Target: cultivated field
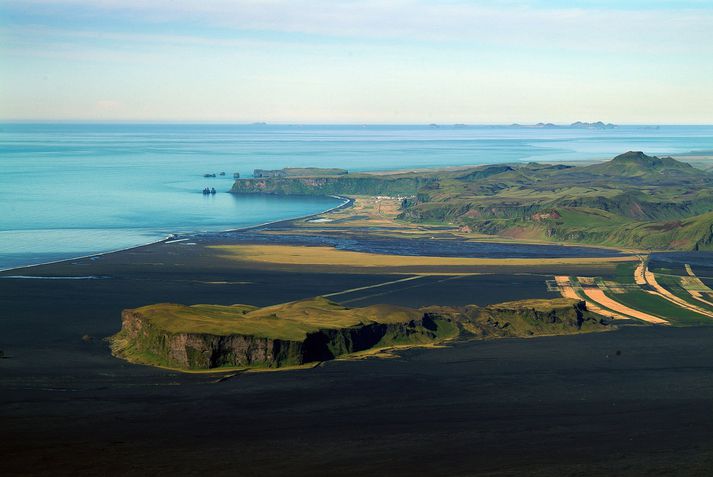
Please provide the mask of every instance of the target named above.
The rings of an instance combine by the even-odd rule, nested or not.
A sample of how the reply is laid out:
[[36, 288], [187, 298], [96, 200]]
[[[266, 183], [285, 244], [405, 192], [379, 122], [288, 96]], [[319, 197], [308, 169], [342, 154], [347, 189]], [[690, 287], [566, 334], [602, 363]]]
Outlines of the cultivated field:
[[707, 299], [710, 289], [694, 275], [689, 264], [684, 265], [689, 275], [685, 277], [653, 272], [648, 268], [647, 257], [641, 255], [638, 265], [621, 264], [616, 281], [607, 281], [594, 277], [580, 277], [556, 276], [556, 282], [561, 294], [566, 297], [579, 297], [585, 299], [590, 310], [617, 319], [635, 319], [655, 324], [669, 324], [684, 325], [713, 324], [713, 308]]

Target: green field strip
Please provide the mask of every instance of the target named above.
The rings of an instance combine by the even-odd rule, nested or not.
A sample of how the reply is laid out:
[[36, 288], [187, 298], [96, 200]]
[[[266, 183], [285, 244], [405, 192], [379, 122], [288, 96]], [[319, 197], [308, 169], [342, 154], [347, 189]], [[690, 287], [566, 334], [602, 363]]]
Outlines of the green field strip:
[[713, 312], [713, 305], [708, 304], [698, 300], [690, 294], [690, 292], [683, 287], [680, 281], [681, 277], [680, 276], [660, 274], [656, 274], [656, 278], [658, 283], [672, 294], [692, 305], [709, 311]]
[[638, 262], [634, 262], [630, 263], [624, 263], [617, 265], [616, 270], [616, 276], [615, 281], [624, 284], [635, 284], [634, 275], [635, 270], [639, 264]]
[[713, 325], [713, 320], [705, 316], [678, 306], [662, 297], [640, 290], [629, 290], [624, 293], [615, 293], [605, 290], [604, 292], [608, 297], [636, 310], [671, 321], [672, 324], [682, 326]]

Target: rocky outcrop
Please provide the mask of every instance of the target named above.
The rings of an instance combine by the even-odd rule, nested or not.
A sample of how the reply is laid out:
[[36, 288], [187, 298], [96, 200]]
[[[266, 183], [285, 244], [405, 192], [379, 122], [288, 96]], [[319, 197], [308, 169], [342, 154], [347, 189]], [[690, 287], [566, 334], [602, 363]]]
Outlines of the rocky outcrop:
[[[567, 299], [519, 301], [483, 307], [473, 305], [462, 308], [452, 307], [431, 307], [416, 309], [378, 305], [364, 308], [348, 309], [321, 298], [256, 310], [247, 314], [235, 315], [236, 319], [269, 309], [269, 313], [260, 315], [266, 320], [280, 319], [279, 314], [288, 309], [305, 310], [309, 309], [314, 323], [333, 322], [330, 326], [318, 326], [294, 339], [262, 336], [259, 330], [254, 334], [203, 332], [181, 332], [170, 322], [156, 318], [156, 307], [184, 311], [189, 308], [167, 304], [127, 310], [122, 313], [122, 329], [113, 339], [113, 354], [133, 362], [188, 370], [226, 368], [279, 368], [328, 360], [362, 351], [400, 345], [422, 345], [452, 339], [478, 339], [575, 333], [608, 329], [608, 322], [586, 311], [585, 303]], [[334, 313], [351, 314], [357, 318], [348, 326], [334, 326]], [[314, 314], [315, 306], [323, 306], [318, 313], [324, 312], [321, 317]]]
[[140, 311], [129, 309], [122, 312], [122, 330], [113, 338], [115, 354], [133, 361], [183, 369], [208, 369], [226, 367], [255, 367], [274, 368], [327, 360], [382, 345], [432, 342], [452, 337], [456, 328], [443, 324], [451, 321], [451, 317], [423, 314], [420, 319], [413, 319], [398, 323], [387, 323], [371, 322], [349, 327], [333, 329], [327, 328], [308, 333], [303, 340], [286, 340], [239, 334], [219, 335], [208, 333], [181, 333], [169, 332], [158, 327]]
[[275, 367], [302, 364], [303, 342], [258, 337], [247, 335], [218, 335], [207, 333], [175, 333], [164, 330], [156, 326], [139, 311], [129, 309], [122, 312], [122, 331], [114, 338], [114, 352], [131, 360], [141, 362], [151, 362], [164, 366], [188, 369], [205, 369], [223, 367]]
[[468, 306], [464, 313], [467, 330], [479, 337], [524, 337], [549, 334], [570, 334], [586, 331], [596, 331], [607, 325], [607, 320], [603, 318], [588, 312], [585, 302], [566, 299], [556, 299], [554, 300], [534, 300], [510, 302], [482, 307]]
[[360, 326], [341, 329], [328, 329], [309, 334], [304, 343], [304, 362], [331, 360], [340, 356], [370, 349], [381, 345], [416, 344], [442, 341], [449, 338], [453, 338], [458, 334], [455, 320], [447, 314], [436, 314], [423, 312], [420, 318], [410, 320], [400, 323], [371, 323]]

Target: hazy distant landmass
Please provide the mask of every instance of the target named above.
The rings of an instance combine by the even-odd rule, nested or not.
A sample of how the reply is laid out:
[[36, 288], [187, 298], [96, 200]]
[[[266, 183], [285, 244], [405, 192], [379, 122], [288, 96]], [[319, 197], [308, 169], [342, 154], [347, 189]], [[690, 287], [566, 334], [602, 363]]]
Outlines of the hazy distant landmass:
[[619, 127], [612, 123], [605, 123], [601, 121], [593, 122], [587, 122], [577, 121], [568, 125], [559, 125], [549, 122], [546, 123], [540, 122], [533, 125], [524, 125], [517, 123], [512, 124], [511, 127], [520, 128], [543, 128], [547, 129], [564, 128], [591, 129], [611, 129]]
[[610, 129], [618, 127], [617, 125], [610, 123], [603, 123], [602, 121], [592, 122], [584, 122], [578, 121], [569, 125], [573, 128], [597, 129]]

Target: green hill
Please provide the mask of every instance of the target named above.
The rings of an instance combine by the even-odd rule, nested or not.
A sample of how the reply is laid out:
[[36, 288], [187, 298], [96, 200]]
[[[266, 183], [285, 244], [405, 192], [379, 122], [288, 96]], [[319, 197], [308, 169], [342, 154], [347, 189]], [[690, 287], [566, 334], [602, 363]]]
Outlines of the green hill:
[[581, 168], [582, 172], [597, 176], [606, 176], [618, 180], [626, 180], [635, 178], [654, 183], [667, 180], [696, 180], [700, 178], [699, 171], [687, 163], [678, 161], [670, 157], [663, 157], [649, 156], [639, 151], [630, 151], [614, 158], [610, 161], [603, 163]]
[[381, 175], [367, 174], [310, 178], [286, 178], [258, 181], [249, 179], [236, 181], [233, 191], [240, 193], [268, 192], [277, 193], [405, 196], [400, 220], [463, 226], [474, 232], [518, 238], [651, 249], [710, 250], [713, 203], [713, 174], [669, 157], [648, 156], [642, 152], [630, 151], [604, 163], [578, 167], [532, 163], [491, 165], [458, 170]]

